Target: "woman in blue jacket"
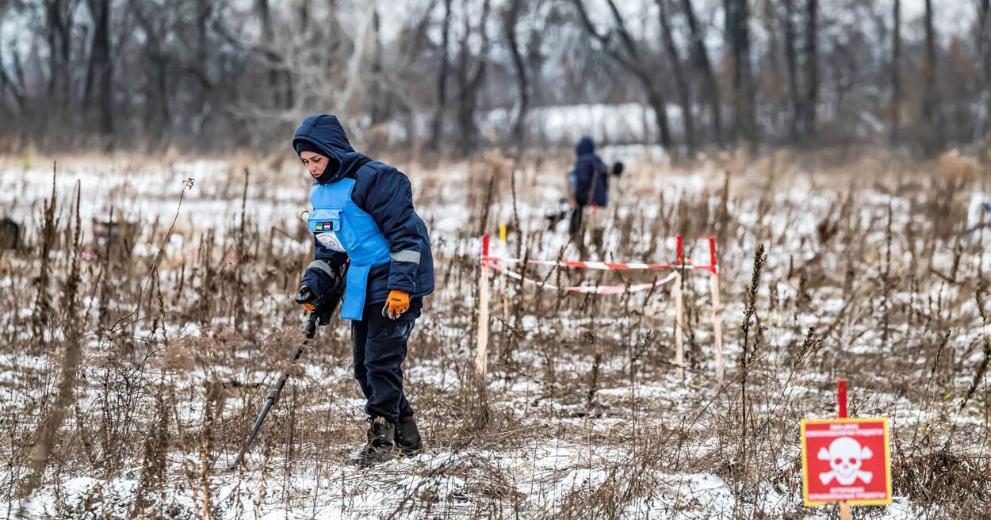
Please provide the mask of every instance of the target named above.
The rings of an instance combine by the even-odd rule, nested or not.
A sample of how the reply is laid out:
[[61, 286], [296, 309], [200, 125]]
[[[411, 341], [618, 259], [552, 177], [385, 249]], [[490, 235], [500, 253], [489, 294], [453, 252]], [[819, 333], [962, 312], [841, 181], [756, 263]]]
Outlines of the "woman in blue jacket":
[[338, 119], [332, 115], [315, 115], [306, 118], [297, 129], [292, 142], [294, 150], [313, 179], [310, 198], [313, 209], [308, 218], [308, 230], [314, 235], [315, 259], [304, 272], [296, 300], [311, 312], [321, 313], [324, 324], [340, 299], [342, 319], [351, 320], [355, 378], [367, 400], [365, 411], [369, 417], [368, 442], [360, 453], [358, 463], [371, 464], [392, 458], [396, 453], [415, 454], [423, 449], [412, 409], [403, 391], [402, 363], [406, 355], [409, 336], [422, 308], [422, 298], [434, 290], [433, 264], [427, 227], [414, 210], [409, 179], [397, 169], [353, 150]]

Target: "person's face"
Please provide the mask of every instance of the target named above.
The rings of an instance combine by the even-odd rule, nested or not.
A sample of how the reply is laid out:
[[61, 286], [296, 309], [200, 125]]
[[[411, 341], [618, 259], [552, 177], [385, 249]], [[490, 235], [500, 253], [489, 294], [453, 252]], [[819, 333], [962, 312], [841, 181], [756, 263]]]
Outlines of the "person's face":
[[309, 151], [305, 151], [300, 154], [300, 158], [304, 166], [314, 179], [319, 179], [326, 169], [329, 159], [328, 157]]

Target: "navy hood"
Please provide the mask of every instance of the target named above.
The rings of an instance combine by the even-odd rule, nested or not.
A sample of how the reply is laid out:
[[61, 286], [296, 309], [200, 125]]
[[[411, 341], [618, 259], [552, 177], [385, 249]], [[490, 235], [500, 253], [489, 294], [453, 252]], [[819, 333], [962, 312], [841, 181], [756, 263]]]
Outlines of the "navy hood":
[[324, 114], [307, 116], [296, 130], [292, 142], [294, 150], [298, 155], [301, 143], [307, 143], [312, 145], [323, 152], [330, 160], [326, 170], [316, 182], [323, 184], [336, 181], [348, 175], [355, 166], [360, 167], [364, 156], [353, 149], [347, 137], [346, 132], [336, 116]]
[[576, 155], [579, 156], [586, 155], [594, 153], [595, 146], [593, 141], [591, 137], [583, 136], [578, 142], [575, 148]]

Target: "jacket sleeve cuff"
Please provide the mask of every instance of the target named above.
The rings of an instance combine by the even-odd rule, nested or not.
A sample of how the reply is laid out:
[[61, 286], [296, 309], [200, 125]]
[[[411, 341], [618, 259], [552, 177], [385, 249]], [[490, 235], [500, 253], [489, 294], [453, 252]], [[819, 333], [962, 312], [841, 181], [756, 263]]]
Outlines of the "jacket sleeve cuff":
[[400, 290], [412, 294], [415, 292], [415, 272], [418, 265], [405, 262], [401, 262], [393, 261], [390, 266], [390, 271], [387, 288], [390, 290]]

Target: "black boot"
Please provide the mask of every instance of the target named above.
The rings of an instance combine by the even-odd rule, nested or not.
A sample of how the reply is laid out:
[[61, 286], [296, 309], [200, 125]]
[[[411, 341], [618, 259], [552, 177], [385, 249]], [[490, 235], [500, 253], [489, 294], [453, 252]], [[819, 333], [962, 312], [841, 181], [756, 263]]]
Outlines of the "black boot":
[[356, 462], [360, 465], [365, 466], [369, 466], [393, 459], [398, 453], [396, 446], [396, 425], [381, 417], [375, 417], [370, 420], [369, 429], [367, 433], [368, 442], [365, 447], [361, 450]]
[[412, 415], [407, 417], [400, 417], [396, 425], [396, 443], [401, 452], [407, 456], [413, 456], [418, 454], [424, 450], [415, 419]]

